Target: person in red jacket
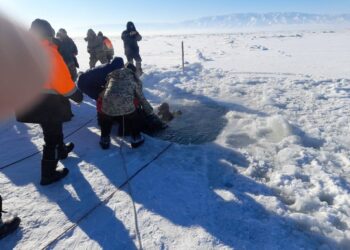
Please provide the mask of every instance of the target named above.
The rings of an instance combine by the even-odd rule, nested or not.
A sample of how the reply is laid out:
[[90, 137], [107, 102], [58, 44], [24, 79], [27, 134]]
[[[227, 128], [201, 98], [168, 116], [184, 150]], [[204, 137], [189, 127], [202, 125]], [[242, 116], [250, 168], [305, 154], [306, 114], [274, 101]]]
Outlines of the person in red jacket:
[[49, 80], [44, 85], [41, 96], [41, 100], [24, 112], [17, 113], [17, 120], [20, 122], [40, 124], [43, 131], [45, 144], [43, 150], [43, 154], [41, 164], [41, 185], [48, 185], [57, 181], [65, 177], [69, 171], [65, 168], [58, 170], [57, 167], [58, 161], [67, 158], [68, 153], [72, 151], [74, 147], [74, 143], [64, 144], [62, 123], [69, 120], [71, 116], [69, 109], [64, 103], [67, 97], [79, 104], [83, 99], [83, 95], [77, 88], [71, 78], [70, 73], [62, 57], [53, 41], [55, 32], [51, 25], [45, 20], [37, 19], [32, 22], [30, 31], [40, 38], [43, 47], [49, 56], [51, 68]]

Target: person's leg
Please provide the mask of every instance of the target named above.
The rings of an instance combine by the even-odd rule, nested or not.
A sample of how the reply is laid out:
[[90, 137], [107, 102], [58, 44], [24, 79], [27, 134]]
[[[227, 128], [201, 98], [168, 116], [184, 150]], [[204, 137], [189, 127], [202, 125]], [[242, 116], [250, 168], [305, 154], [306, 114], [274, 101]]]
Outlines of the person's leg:
[[140, 76], [143, 74], [142, 65], [142, 60], [139, 54], [140, 53], [136, 54], [134, 58], [136, 62], [136, 65], [137, 75]]
[[123, 122], [129, 129], [130, 127], [131, 137], [132, 137], [131, 146], [134, 148], [136, 148], [140, 146], [144, 143], [144, 138], [141, 134], [141, 126], [142, 122], [138, 113], [135, 111], [134, 113], [127, 115], [124, 116], [124, 122]]
[[127, 62], [134, 65], [134, 63], [133, 56], [129, 54], [126, 54], [127, 60]]
[[108, 149], [110, 146], [110, 136], [113, 124], [113, 118], [104, 114], [100, 113], [99, 114], [99, 121], [101, 129], [100, 145], [102, 149]]
[[40, 185], [48, 185], [57, 181], [65, 177], [69, 173], [68, 169], [64, 168], [60, 170], [56, 170], [59, 159], [59, 147], [63, 140], [62, 123], [48, 123], [44, 124], [40, 124], [43, 130], [45, 145], [44, 145], [42, 161], [41, 168], [41, 180]]
[[89, 60], [90, 69], [95, 67], [95, 66], [97, 62], [97, 58], [95, 54], [90, 54], [90, 62]]
[[6, 212], [2, 209], [2, 198], [0, 195], [0, 239], [4, 238], [5, 237], [13, 232], [18, 228], [21, 221], [19, 217], [15, 216], [11, 216], [5, 220], [4, 221], [1, 214]]

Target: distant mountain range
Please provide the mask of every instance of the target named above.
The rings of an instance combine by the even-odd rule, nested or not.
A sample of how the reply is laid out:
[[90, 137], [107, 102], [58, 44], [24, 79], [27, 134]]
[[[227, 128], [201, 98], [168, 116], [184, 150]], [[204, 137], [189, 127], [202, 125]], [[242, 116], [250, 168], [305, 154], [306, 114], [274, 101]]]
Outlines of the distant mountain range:
[[[320, 29], [328, 28], [332, 29], [339, 28], [350, 28], [350, 14], [335, 15], [317, 14], [312, 14], [296, 12], [276, 12], [274, 13], [247, 13], [224, 15], [207, 17], [175, 23], [135, 23], [137, 28], [143, 33], [147, 32], [162, 33], [179, 33], [204, 32], [208, 31], [213, 32], [223, 32], [237, 30], [257, 30], [282, 29], [284, 30], [298, 28], [322, 28]], [[109, 24], [94, 25], [90, 27], [84, 27], [76, 28], [77, 33], [86, 34], [87, 28], [93, 28], [97, 30], [102, 30], [113, 34], [118, 35], [125, 29], [125, 24], [117, 23]]]
[[216, 16], [208, 17], [204, 17], [199, 19], [186, 21], [181, 23], [180, 26], [195, 28], [242, 28], [265, 27], [273, 26], [296, 25], [350, 25], [350, 14], [334, 15], [315, 14], [311, 14], [295, 12], [288, 12], [286, 13], [279, 12], [275, 13], [266, 13], [262, 14], [256, 13], [249, 13], [235, 14]]

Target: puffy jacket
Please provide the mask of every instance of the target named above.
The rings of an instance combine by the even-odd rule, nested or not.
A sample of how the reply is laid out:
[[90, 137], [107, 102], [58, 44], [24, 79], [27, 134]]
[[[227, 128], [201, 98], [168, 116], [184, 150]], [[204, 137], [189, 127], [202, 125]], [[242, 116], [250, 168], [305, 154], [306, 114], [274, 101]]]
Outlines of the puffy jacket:
[[42, 95], [39, 101], [25, 112], [24, 113], [16, 114], [18, 121], [29, 123], [42, 123], [61, 122], [68, 121], [71, 117], [69, 108], [66, 104], [67, 102], [67, 98], [72, 98], [74, 95], [74, 100], [78, 102], [82, 102], [82, 95], [72, 80], [68, 69], [62, 57], [58, 51], [57, 46], [45, 39], [42, 44], [50, 56], [51, 62], [51, 77], [49, 81], [45, 83]]
[[108, 82], [105, 89], [102, 100], [102, 112], [110, 116], [120, 116], [130, 114], [135, 111], [134, 98], [138, 98], [139, 101], [146, 113], [152, 113], [153, 109], [149, 103], [144, 96], [142, 90], [142, 86], [132, 70], [125, 68], [119, 70], [113, 71], [108, 77]]
[[142, 40], [142, 36], [138, 33], [133, 23], [128, 21], [127, 28], [122, 34], [122, 39], [124, 43], [125, 54], [128, 55], [132, 55], [139, 54], [139, 50], [138, 41], [140, 41]]
[[77, 81], [78, 88], [92, 99], [97, 100], [99, 95], [104, 88], [107, 82], [107, 76], [113, 71], [117, 69], [123, 68], [124, 62], [122, 58], [116, 57], [111, 62], [106, 64], [100, 65], [92, 69], [88, 70], [80, 75]]
[[70, 63], [75, 63], [76, 59], [76, 56], [78, 53], [77, 47], [73, 40], [69, 37], [67, 36], [58, 39], [60, 43], [59, 44], [58, 49], [67, 65], [72, 64]]
[[104, 52], [103, 51], [103, 41], [100, 39], [98, 37], [94, 31], [90, 29], [89, 28], [87, 35], [87, 36], [85, 39], [88, 43], [87, 47], [88, 53], [92, 54], [96, 54]]

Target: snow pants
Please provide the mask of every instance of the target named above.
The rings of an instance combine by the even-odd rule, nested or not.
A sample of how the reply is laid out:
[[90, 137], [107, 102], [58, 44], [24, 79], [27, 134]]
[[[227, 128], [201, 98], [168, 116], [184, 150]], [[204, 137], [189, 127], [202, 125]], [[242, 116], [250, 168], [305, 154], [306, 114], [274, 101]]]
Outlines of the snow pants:
[[99, 123], [101, 127], [101, 137], [109, 137], [111, 133], [112, 127], [114, 123], [118, 123], [119, 125], [118, 135], [121, 136], [126, 136], [130, 135], [135, 138], [136, 137], [140, 135], [141, 129], [140, 125], [141, 123], [140, 118], [137, 112], [136, 111], [132, 113], [127, 115], [121, 116], [116, 116], [114, 117], [106, 115], [102, 113], [99, 113], [98, 116]]

